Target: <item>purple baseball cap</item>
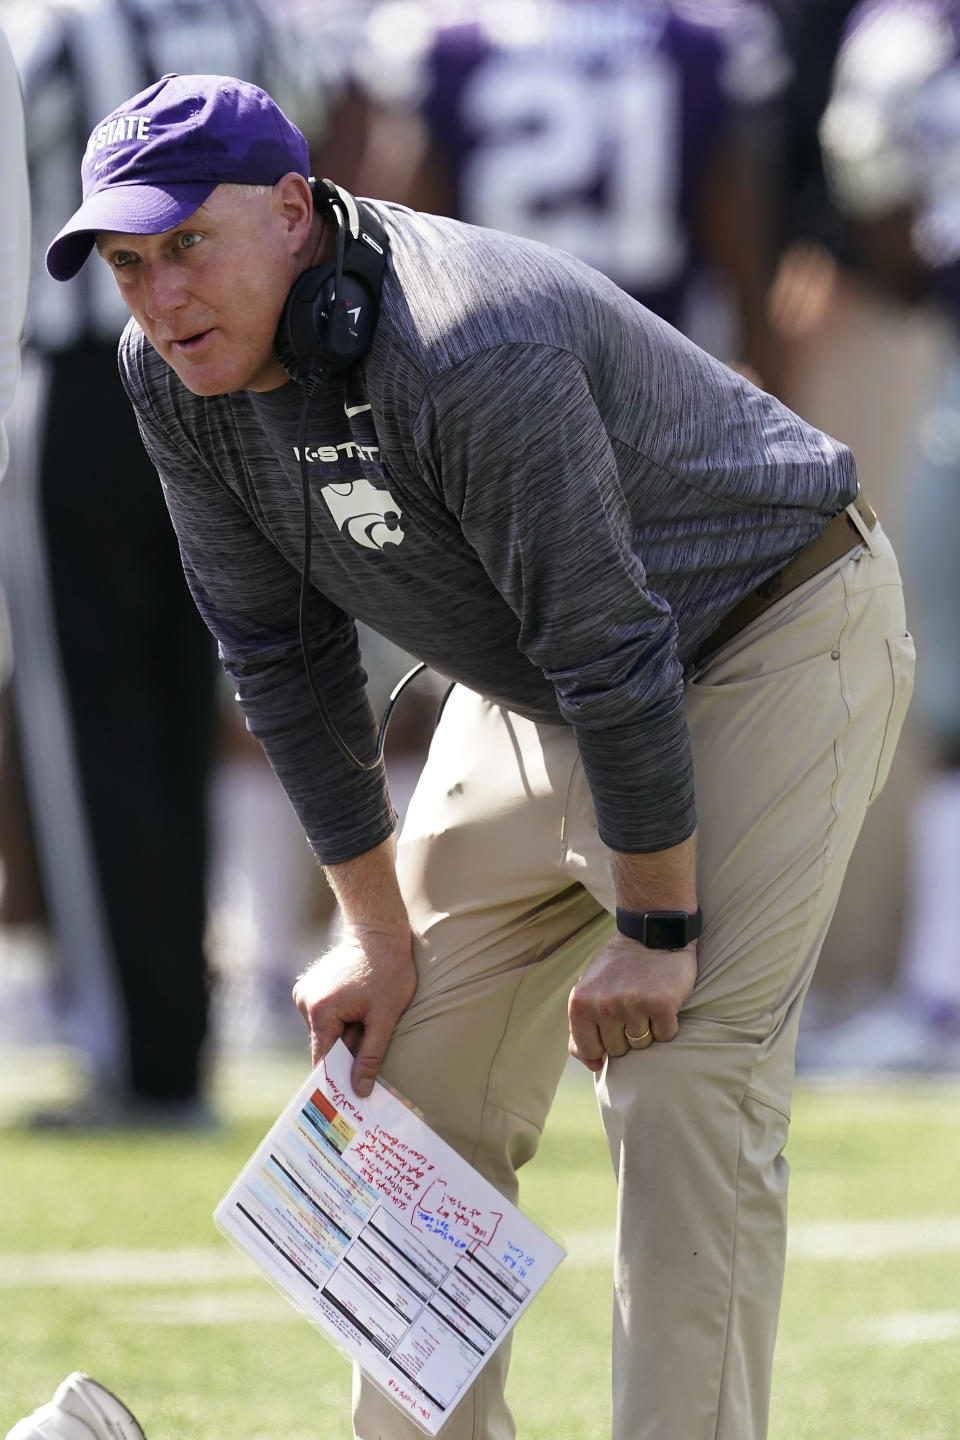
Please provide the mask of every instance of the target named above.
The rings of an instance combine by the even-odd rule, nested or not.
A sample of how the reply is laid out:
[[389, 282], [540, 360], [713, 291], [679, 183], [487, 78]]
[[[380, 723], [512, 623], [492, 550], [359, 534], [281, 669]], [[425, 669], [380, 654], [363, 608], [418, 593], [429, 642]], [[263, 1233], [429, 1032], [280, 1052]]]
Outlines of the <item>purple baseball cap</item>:
[[46, 254], [47, 271], [58, 281], [74, 277], [93, 249], [97, 232], [106, 230], [132, 234], [158, 234], [179, 225], [204, 203], [215, 188], [224, 183], [271, 185], [290, 171], [309, 176], [308, 145], [303, 135], [261, 88], [230, 76], [170, 74], [121, 105], [92, 130], [82, 163], [83, 203], [51, 243]]

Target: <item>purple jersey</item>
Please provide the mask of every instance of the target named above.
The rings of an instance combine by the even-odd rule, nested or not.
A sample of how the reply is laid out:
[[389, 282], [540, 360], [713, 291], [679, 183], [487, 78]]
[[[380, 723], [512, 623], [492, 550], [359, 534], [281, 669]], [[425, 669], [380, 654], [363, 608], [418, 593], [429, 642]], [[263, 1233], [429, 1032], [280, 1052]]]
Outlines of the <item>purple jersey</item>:
[[366, 81], [380, 99], [418, 107], [450, 172], [459, 219], [531, 237], [576, 254], [674, 324], [683, 324], [684, 297], [697, 265], [692, 215], [715, 140], [735, 112], [770, 101], [789, 75], [776, 26], [768, 11], [744, 0], [672, 0], [668, 3], [616, 0], [450, 0], [442, 6], [385, 4], [374, 15]]
[[838, 53], [832, 91], [820, 130], [826, 172], [837, 207], [852, 219], [869, 221], [906, 208], [913, 212], [912, 240], [917, 257], [930, 270], [931, 286], [960, 315], [960, 0], [870, 0], [852, 10]]

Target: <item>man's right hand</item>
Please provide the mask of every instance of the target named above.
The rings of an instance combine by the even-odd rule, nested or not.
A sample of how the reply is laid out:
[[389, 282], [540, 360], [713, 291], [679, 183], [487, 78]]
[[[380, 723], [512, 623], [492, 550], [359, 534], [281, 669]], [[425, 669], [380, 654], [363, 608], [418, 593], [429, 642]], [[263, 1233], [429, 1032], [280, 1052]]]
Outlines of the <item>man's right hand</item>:
[[294, 984], [293, 997], [310, 1030], [312, 1063], [316, 1065], [338, 1038], [342, 1038], [355, 1055], [350, 1081], [358, 1095], [369, 1096], [398, 1019], [413, 997], [417, 980], [410, 937], [359, 928], [349, 932], [339, 944], [313, 962]]

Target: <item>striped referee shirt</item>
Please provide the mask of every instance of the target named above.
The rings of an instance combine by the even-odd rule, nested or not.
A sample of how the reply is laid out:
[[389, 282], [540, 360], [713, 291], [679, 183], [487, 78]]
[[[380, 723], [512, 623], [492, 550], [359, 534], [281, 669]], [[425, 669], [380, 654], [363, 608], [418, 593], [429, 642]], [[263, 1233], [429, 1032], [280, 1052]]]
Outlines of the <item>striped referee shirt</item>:
[[69, 287], [52, 280], [42, 263], [46, 246], [81, 202], [80, 165], [90, 131], [103, 116], [167, 72], [229, 74], [264, 86], [308, 135], [317, 135], [323, 125], [323, 102], [335, 79], [324, 75], [301, 40], [293, 0], [73, 0], [0, 0], [0, 22], [10, 41], [23, 87], [34, 234], [27, 340], [42, 353], [57, 353], [87, 340], [116, 341], [128, 316], [110, 273], [102, 265], [86, 264]]

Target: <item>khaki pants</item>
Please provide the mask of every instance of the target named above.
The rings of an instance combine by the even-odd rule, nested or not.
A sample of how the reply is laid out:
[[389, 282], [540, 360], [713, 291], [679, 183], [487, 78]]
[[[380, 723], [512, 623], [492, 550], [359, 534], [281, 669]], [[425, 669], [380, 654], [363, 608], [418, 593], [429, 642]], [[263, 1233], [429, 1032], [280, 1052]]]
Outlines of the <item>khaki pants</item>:
[[[884, 780], [911, 692], [913, 664], [896, 561], [879, 525], [866, 544], [788, 596], [726, 645], [687, 686], [687, 714], [693, 742], [699, 818], [699, 892], [706, 923], [699, 947], [699, 979], [675, 1040], [607, 1062], [596, 1088], [619, 1188], [613, 1343], [615, 1440], [759, 1440], [766, 1434], [771, 1367], [784, 1264], [787, 1172], [784, 1158], [798, 1014], [865, 810]], [[417, 936], [419, 987], [389, 1046], [383, 1076], [421, 1107], [430, 1123], [509, 1198], [517, 1197], [516, 1169], [533, 1155], [567, 1058], [567, 999], [570, 988], [611, 930], [612, 887], [573, 735], [562, 726], [538, 726], [458, 689], [446, 708], [400, 840], [401, 879]], [[503, 1396], [507, 1347], [489, 1363], [444, 1427], [444, 1440], [506, 1440], [516, 1432]], [[421, 1434], [372, 1384], [357, 1381], [354, 1425], [360, 1440], [412, 1440]]]

